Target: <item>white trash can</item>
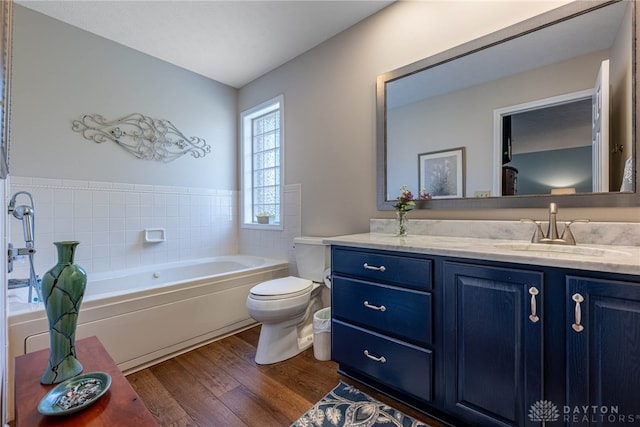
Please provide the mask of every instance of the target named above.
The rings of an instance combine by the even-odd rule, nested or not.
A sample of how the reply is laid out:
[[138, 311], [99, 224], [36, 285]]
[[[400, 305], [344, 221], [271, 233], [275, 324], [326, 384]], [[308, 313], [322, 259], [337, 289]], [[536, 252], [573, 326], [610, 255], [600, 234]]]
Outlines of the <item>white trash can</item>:
[[326, 361], [331, 359], [331, 308], [327, 307], [317, 311], [314, 313], [313, 322], [313, 343], [314, 355], [317, 360]]

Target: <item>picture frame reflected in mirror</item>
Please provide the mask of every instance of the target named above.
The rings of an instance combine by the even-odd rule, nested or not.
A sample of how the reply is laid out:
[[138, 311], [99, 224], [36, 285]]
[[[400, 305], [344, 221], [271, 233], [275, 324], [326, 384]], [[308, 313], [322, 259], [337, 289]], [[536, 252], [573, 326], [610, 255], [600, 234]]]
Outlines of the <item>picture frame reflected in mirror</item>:
[[446, 198], [456, 198], [465, 197], [465, 147], [461, 147], [450, 150], [443, 150], [432, 152], [418, 154], [419, 184], [420, 190], [431, 194], [433, 199]]

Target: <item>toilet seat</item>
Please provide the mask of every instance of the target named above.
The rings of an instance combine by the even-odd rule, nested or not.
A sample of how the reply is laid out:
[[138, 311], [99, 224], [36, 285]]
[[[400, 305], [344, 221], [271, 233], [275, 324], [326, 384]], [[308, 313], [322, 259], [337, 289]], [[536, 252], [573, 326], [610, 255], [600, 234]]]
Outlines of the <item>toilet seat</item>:
[[289, 277], [279, 278], [263, 282], [250, 289], [250, 298], [258, 300], [272, 300], [293, 298], [311, 292], [313, 285], [313, 281], [292, 276], [287, 276]]

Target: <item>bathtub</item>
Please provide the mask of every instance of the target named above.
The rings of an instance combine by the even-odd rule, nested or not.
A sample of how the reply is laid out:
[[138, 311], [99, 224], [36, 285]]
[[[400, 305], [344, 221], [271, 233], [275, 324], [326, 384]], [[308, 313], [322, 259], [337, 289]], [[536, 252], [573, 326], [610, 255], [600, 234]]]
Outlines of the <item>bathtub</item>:
[[[250, 256], [223, 256], [106, 273], [89, 274], [87, 286], [79, 314], [76, 339], [97, 336], [121, 370], [127, 374], [256, 324], [247, 312], [245, 305], [251, 287], [258, 283], [287, 275], [289, 271], [289, 262]], [[13, 357], [49, 347], [48, 323], [43, 303], [27, 304], [27, 287], [8, 291], [9, 367], [9, 407], [12, 416]]]

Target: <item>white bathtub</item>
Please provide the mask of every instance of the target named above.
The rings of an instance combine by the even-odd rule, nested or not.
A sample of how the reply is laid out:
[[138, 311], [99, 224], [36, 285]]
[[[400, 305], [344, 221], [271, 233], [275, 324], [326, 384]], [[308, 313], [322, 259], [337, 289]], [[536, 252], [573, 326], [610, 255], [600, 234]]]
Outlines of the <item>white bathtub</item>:
[[[247, 313], [245, 305], [250, 288], [263, 281], [286, 276], [289, 270], [288, 262], [250, 256], [224, 256], [107, 273], [89, 274], [86, 292], [80, 309], [76, 339], [96, 335], [122, 371], [129, 373], [250, 326], [256, 323]], [[49, 347], [48, 324], [43, 304], [27, 304], [27, 288], [8, 291], [9, 314], [8, 318], [9, 338], [9, 390], [13, 392], [13, 357]], [[9, 408], [13, 409], [12, 396], [9, 392]]]

